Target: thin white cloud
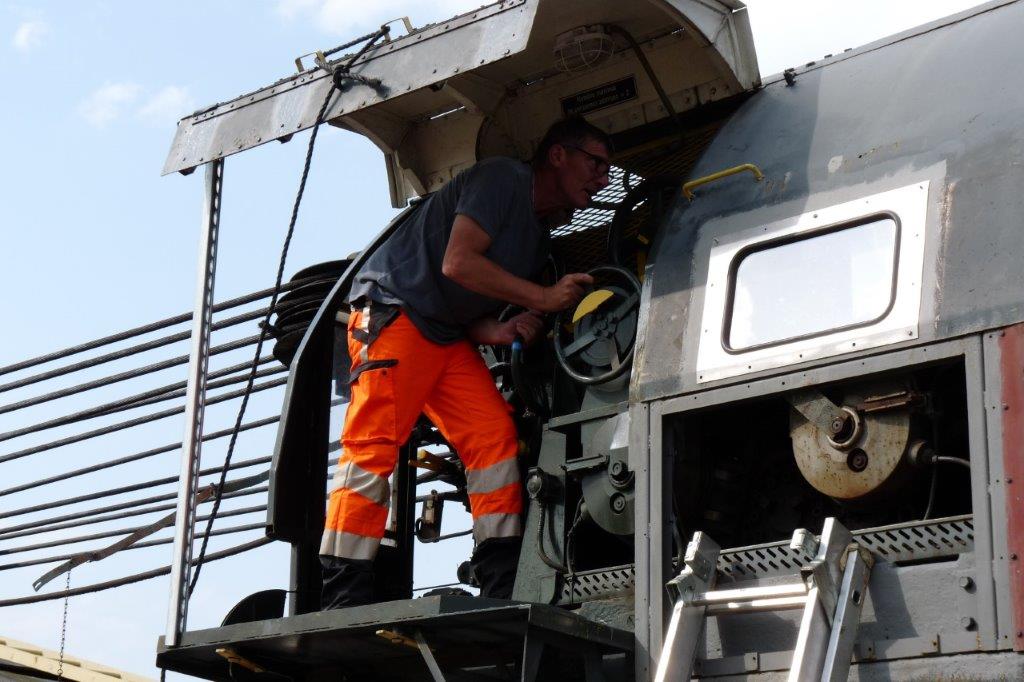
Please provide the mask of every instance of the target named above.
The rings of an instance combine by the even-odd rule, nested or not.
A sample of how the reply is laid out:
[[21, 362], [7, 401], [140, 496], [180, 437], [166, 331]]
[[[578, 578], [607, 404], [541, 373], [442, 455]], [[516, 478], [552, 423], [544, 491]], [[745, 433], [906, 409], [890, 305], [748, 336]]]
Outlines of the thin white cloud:
[[28, 20], [21, 23], [17, 28], [12, 39], [12, 46], [17, 50], [21, 52], [26, 53], [42, 45], [50, 30], [49, 25], [43, 21], [39, 20]]
[[138, 115], [145, 120], [156, 125], [172, 124], [196, 109], [195, 102], [186, 88], [172, 85], [164, 87], [149, 97], [138, 111]]
[[119, 117], [127, 108], [136, 101], [141, 91], [141, 87], [135, 83], [127, 82], [120, 83], [107, 83], [89, 94], [78, 106], [78, 112], [86, 121], [95, 127], [102, 128]]
[[[441, 20], [480, 6], [483, 0], [435, 0], [430, 3], [414, 2], [410, 0], [378, 0], [374, 2], [354, 2], [350, 0], [278, 0], [276, 8], [279, 15], [286, 19], [308, 21], [324, 32], [341, 37], [353, 37], [357, 34], [366, 33], [376, 28], [383, 22], [407, 15], [415, 27]], [[399, 24], [392, 28], [398, 36], [405, 29]]]

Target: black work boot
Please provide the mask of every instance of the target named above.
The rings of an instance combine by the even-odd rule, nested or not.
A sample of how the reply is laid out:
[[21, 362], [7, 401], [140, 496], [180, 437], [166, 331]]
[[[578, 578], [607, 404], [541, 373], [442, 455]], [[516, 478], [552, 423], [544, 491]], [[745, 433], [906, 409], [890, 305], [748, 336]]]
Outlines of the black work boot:
[[322, 577], [321, 610], [326, 610], [368, 604], [374, 602], [374, 585], [373, 562], [369, 560], [360, 560], [321, 555]]
[[511, 599], [522, 541], [522, 537], [507, 537], [505, 538], [491, 538], [480, 543], [474, 551], [471, 560], [472, 570], [480, 586], [480, 596], [501, 599]]

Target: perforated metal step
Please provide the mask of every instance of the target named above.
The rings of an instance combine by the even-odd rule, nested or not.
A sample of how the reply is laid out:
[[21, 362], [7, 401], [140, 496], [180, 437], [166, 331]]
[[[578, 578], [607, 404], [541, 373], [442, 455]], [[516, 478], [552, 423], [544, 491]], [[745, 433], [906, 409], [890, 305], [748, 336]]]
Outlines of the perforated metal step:
[[[917, 521], [854, 531], [853, 535], [880, 560], [893, 563], [930, 560], [956, 556], [962, 553], [973, 551], [974, 541], [973, 520], [971, 514], [926, 521]], [[718, 569], [726, 576], [736, 580], [748, 580], [797, 573], [803, 563], [802, 555], [789, 547], [789, 539], [770, 543], [723, 550], [719, 556]], [[634, 568], [630, 565], [579, 573], [564, 581], [558, 604], [569, 604], [631, 593], [634, 586]]]

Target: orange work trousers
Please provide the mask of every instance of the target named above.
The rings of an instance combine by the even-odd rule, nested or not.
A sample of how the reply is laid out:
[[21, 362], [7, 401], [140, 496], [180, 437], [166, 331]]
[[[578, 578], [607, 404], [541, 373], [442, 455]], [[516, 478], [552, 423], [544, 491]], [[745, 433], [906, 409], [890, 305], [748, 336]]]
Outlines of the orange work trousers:
[[[425, 414], [455, 449], [465, 466], [475, 542], [479, 543], [491, 538], [521, 536], [522, 493], [517, 458], [518, 442], [508, 403], [502, 398], [479, 352], [465, 339], [452, 344], [439, 344], [426, 339], [404, 313], [392, 308], [375, 305], [353, 310], [350, 316], [348, 349], [352, 362], [351, 400], [345, 417], [340, 458], [333, 477], [320, 555], [366, 560], [374, 558], [385, 530], [391, 493], [389, 480], [397, 462], [399, 448], [408, 438], [421, 412]], [[398, 314], [390, 323], [381, 320]]]

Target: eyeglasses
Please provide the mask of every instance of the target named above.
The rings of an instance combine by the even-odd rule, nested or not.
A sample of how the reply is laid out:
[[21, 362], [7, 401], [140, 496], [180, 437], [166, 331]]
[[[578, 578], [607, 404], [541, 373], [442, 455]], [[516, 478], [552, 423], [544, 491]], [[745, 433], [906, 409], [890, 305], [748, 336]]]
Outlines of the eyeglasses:
[[570, 144], [564, 144], [561, 146], [580, 152], [586, 156], [589, 164], [593, 173], [598, 176], [604, 176], [608, 174], [610, 169], [610, 161], [606, 158], [592, 153], [578, 146]]

